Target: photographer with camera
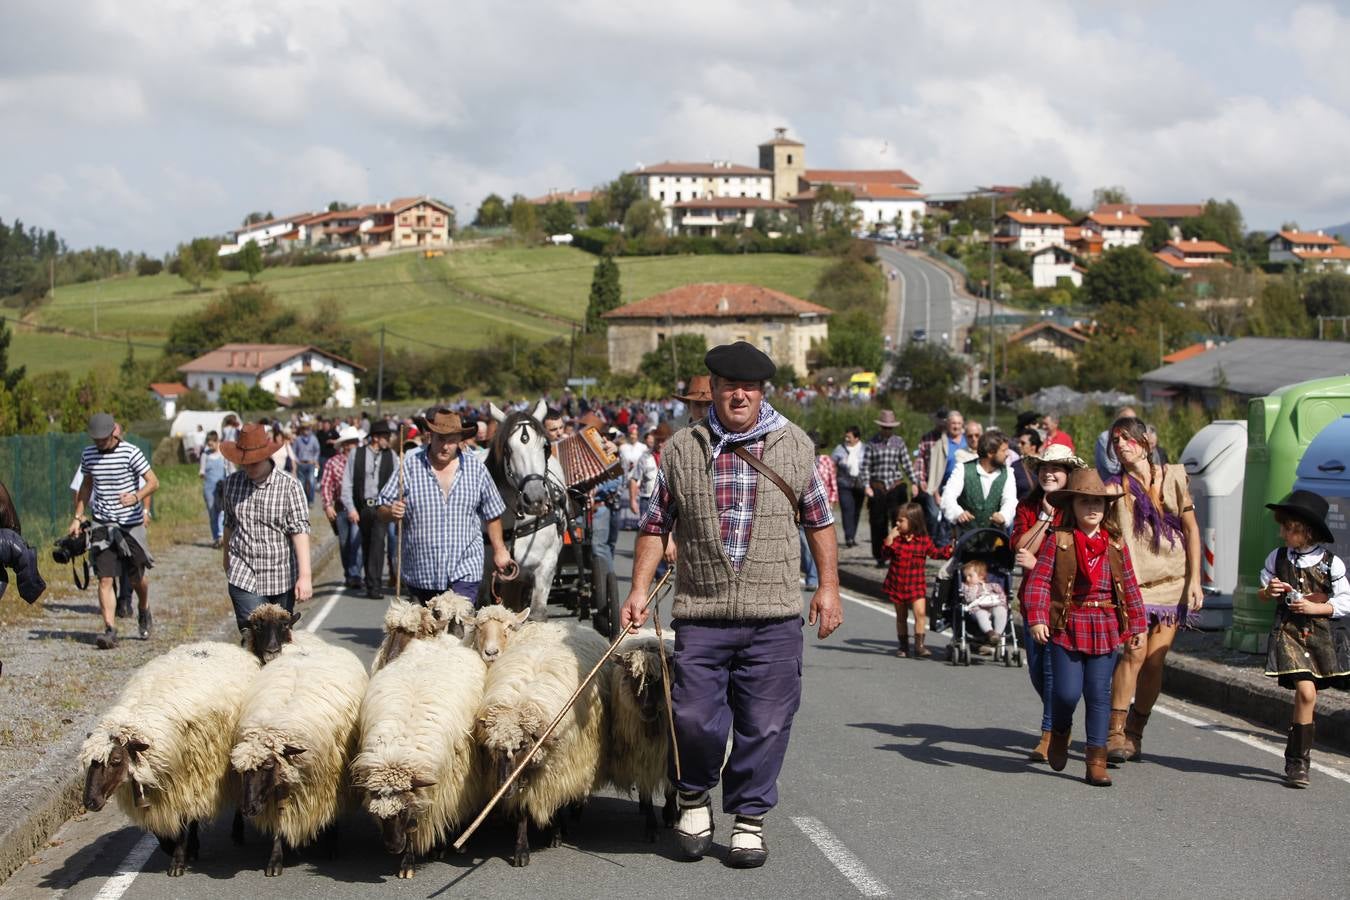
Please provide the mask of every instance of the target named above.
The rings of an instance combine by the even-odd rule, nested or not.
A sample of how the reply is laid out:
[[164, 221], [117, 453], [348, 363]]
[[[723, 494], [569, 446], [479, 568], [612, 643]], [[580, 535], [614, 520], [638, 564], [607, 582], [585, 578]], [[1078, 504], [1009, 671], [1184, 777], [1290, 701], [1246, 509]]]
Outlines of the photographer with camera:
[[142, 452], [132, 444], [121, 441], [111, 414], [97, 413], [89, 419], [88, 432], [94, 443], [81, 453], [81, 468], [84, 478], [75, 500], [75, 515], [68, 534], [73, 537], [81, 535], [85, 523], [83, 517], [87, 506], [93, 521], [88, 533], [91, 562], [98, 579], [99, 604], [105, 627], [96, 644], [101, 649], [111, 649], [117, 645], [117, 632], [114, 619], [116, 602], [114, 581], [124, 569], [139, 599], [138, 631], [141, 639], [149, 639], [152, 627], [146, 571], [155, 563], [149, 551], [143, 502], [159, 488], [159, 482]]

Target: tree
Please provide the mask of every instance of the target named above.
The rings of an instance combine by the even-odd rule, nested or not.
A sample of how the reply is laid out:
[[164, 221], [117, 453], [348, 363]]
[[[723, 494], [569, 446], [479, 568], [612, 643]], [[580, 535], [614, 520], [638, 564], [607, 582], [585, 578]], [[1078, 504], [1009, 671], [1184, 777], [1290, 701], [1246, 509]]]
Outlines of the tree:
[[515, 194], [509, 208], [510, 225], [517, 237], [523, 240], [528, 240], [537, 236], [539, 228], [537, 209], [523, 195]]
[[164, 352], [196, 355], [229, 342], [263, 343], [275, 340], [277, 330], [294, 322], [294, 314], [284, 311], [269, 290], [261, 285], [238, 285], [229, 287], [222, 295], [211, 300], [200, 311], [179, 316], [170, 323]]
[[826, 235], [837, 238], [851, 235], [861, 227], [862, 215], [854, 204], [855, 196], [851, 191], [834, 185], [826, 184], [816, 189], [816, 198], [812, 206], [812, 220], [817, 229]]
[[1216, 241], [1235, 251], [1242, 250], [1245, 230], [1242, 214], [1239, 207], [1231, 200], [1221, 202], [1211, 198], [1205, 203], [1201, 215], [1183, 220], [1180, 225], [1183, 238], [1193, 238]]
[[231, 382], [221, 386], [217, 403], [219, 409], [230, 410], [240, 413], [273, 410], [277, 405], [276, 397], [256, 384], [249, 387], [237, 382]]
[[195, 238], [190, 243], [180, 246], [178, 253], [179, 275], [200, 292], [205, 280], [214, 280], [220, 277], [221, 269], [219, 258], [219, 243], [209, 238]]
[[329, 212], [348, 211], [357, 207], [353, 204], [335, 200], [328, 204], [327, 209]]
[[625, 223], [629, 209], [645, 197], [642, 187], [636, 176], [630, 173], [623, 173], [608, 185], [605, 189], [610, 215], [608, 221]]
[[1060, 184], [1047, 176], [1036, 176], [1014, 196], [1019, 208], [1029, 208], [1036, 211], [1050, 210], [1070, 218], [1074, 218], [1074, 212], [1071, 201], [1063, 191]]
[[1309, 316], [1350, 316], [1350, 275], [1335, 273], [1328, 273], [1308, 280], [1304, 294], [1304, 302]]
[[0, 384], [12, 392], [24, 378], [26, 367], [22, 366], [13, 369], [9, 369], [8, 358], [9, 348], [12, 338], [12, 334], [4, 317], [0, 317]]
[[895, 372], [897, 376], [908, 378], [910, 385], [906, 392], [910, 407], [917, 409], [934, 409], [947, 404], [956, 392], [956, 386], [966, 375], [967, 367], [960, 359], [948, 351], [945, 346], [937, 343], [911, 343], [907, 344], [895, 360]]
[[1001, 385], [1020, 396], [1032, 394], [1044, 388], [1059, 385], [1073, 385], [1076, 381], [1075, 367], [1071, 360], [1061, 359], [1050, 354], [1035, 351], [1021, 344], [1005, 346], [1002, 372], [999, 378]]
[[884, 311], [884, 281], [877, 268], [857, 258], [846, 257], [822, 271], [810, 296], [810, 300], [838, 312], [861, 309], [876, 317], [875, 325], [879, 328], [880, 318]]
[[592, 191], [591, 199], [587, 206], [585, 221], [586, 227], [600, 227], [609, 224], [614, 219], [608, 188], [598, 187]]
[[31, 386], [26, 381], [11, 388], [0, 382], [0, 435], [40, 434], [46, 431], [48, 425], [46, 415], [36, 400]]
[[1312, 335], [1313, 327], [1306, 308], [1291, 278], [1269, 280], [1262, 290], [1248, 318], [1249, 329], [1254, 336], [1304, 338]]
[[1152, 219], [1142, 235], [1142, 245], [1152, 252], [1156, 252], [1162, 249], [1172, 238], [1172, 226], [1166, 221], [1162, 219]]
[[623, 220], [624, 233], [629, 237], [640, 240], [645, 239], [656, 239], [665, 236], [665, 211], [660, 201], [648, 198], [640, 200], [629, 206]]
[[1087, 303], [1096, 307], [1115, 302], [1135, 306], [1142, 301], [1160, 295], [1162, 291], [1162, 273], [1157, 262], [1147, 250], [1139, 246], [1115, 248], [1106, 252], [1084, 275], [1082, 293]]
[[253, 282], [258, 274], [264, 269], [264, 263], [262, 253], [256, 241], [249, 240], [239, 252], [240, 264], [241, 268], [247, 273], [249, 282]]
[[884, 362], [884, 346], [882, 334], [875, 316], [866, 310], [855, 308], [831, 317], [828, 334], [822, 354], [823, 360], [827, 365], [858, 368], [870, 371], [879, 370]]
[[589, 333], [604, 334], [608, 328], [602, 316], [605, 312], [618, 308], [622, 302], [619, 267], [611, 255], [603, 255], [594, 270], [584, 325], [584, 330]]
[[489, 228], [502, 227], [509, 223], [508, 208], [502, 197], [495, 193], [490, 193], [482, 202], [477, 211], [473, 224], [479, 227]]
[[143, 255], [137, 260], [136, 267], [137, 276], [151, 276], [160, 274], [164, 268], [164, 264], [162, 260], [149, 257]]
[[271, 220], [275, 218], [274, 214], [270, 211], [264, 213], [255, 211], [248, 214], [244, 219], [242, 225], [246, 227]]
[[577, 224], [577, 217], [576, 208], [565, 199], [558, 198], [551, 201], [543, 207], [539, 214], [540, 223], [545, 234], [551, 235], [569, 233], [574, 230]]
[[1161, 355], [1191, 343], [1201, 324], [1189, 310], [1160, 296], [1143, 300], [1137, 305], [1110, 302], [1096, 313], [1097, 330], [1078, 358], [1078, 380], [1080, 390], [1116, 389], [1134, 391], [1140, 375], [1161, 365]]
[[305, 377], [295, 404], [301, 408], [310, 409], [318, 409], [326, 406], [333, 394], [333, 387], [327, 375], [321, 372], [312, 372]]
[[707, 374], [704, 360], [707, 350], [706, 337], [701, 334], [678, 334], [673, 337], [674, 353], [672, 358], [671, 338], [663, 339], [655, 349], [644, 354], [639, 366], [640, 373], [649, 380], [656, 383], [667, 383], [673, 385], [680, 381], [686, 381], [696, 374]]
[[1115, 185], [1094, 189], [1092, 197], [1092, 209], [1097, 209], [1106, 204], [1127, 204], [1131, 202], [1129, 195], [1123, 186]]

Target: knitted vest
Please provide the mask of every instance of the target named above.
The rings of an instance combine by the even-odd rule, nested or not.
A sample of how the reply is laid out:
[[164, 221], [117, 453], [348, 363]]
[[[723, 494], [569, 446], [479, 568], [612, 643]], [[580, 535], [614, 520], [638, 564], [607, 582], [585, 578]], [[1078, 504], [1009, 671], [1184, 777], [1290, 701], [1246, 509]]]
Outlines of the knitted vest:
[[[711, 465], [711, 436], [705, 423], [677, 431], [663, 450], [661, 465], [677, 513], [674, 536], [679, 551], [675, 568], [676, 592], [672, 615], [676, 619], [758, 620], [799, 616], [802, 612], [802, 596], [799, 584], [800, 550], [793, 506], [778, 487], [758, 474], [749, 547], [739, 570], [734, 569], [721, 540], [719, 513], [715, 503]], [[785, 480], [799, 498], [809, 488], [814, 471], [815, 450], [811, 441], [799, 427], [790, 423], [766, 436], [761, 459]]]
[[980, 469], [978, 461], [971, 461], [965, 464], [963, 491], [958, 501], [959, 505], [974, 516], [972, 527], [982, 528], [990, 526], [992, 514], [999, 511], [1004, 487], [1008, 473], [1007, 466], [1001, 467], [999, 473], [991, 484], [988, 495], [982, 495], [982, 482], [980, 478]]

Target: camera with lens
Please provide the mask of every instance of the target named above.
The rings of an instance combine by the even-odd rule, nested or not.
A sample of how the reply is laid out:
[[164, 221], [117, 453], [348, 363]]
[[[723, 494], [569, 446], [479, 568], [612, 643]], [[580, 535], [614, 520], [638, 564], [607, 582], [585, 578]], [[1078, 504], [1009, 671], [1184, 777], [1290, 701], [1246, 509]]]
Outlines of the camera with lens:
[[88, 549], [88, 532], [91, 525], [87, 522], [83, 522], [79, 532], [74, 535], [65, 535], [55, 540], [52, 552], [52, 559], [59, 564], [66, 564], [85, 554]]

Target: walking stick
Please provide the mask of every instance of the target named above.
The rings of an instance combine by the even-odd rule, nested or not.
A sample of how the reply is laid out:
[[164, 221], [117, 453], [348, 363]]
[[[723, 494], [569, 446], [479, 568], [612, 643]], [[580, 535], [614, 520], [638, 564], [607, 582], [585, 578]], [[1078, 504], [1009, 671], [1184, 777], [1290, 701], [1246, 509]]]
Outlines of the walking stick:
[[[540, 736], [535, 741], [523, 758], [491, 798], [481, 812], [452, 845], [454, 850], [459, 851], [480, 826], [528, 765], [530, 761], [590, 683], [628, 635], [629, 631], [625, 628], [613, 641], [606, 652], [590, 671]], [[672, 570], [668, 569], [649, 593], [640, 611], [644, 611], [648, 608], [665, 585]]]
[[673, 707], [670, 683], [670, 675], [660, 622], [659, 603], [653, 613], [654, 626], [663, 677], [663, 687], [666, 703], [666, 709], [673, 761], [677, 781], [682, 780], [678, 741], [673, 716]]
[[[404, 516], [397, 519], [396, 532], [395, 584], [395, 600], [401, 600], [401, 580], [403, 523], [407, 512], [405, 507]], [[398, 501], [404, 501], [404, 424], [400, 422], [398, 434], [399, 438], [398, 471]]]

